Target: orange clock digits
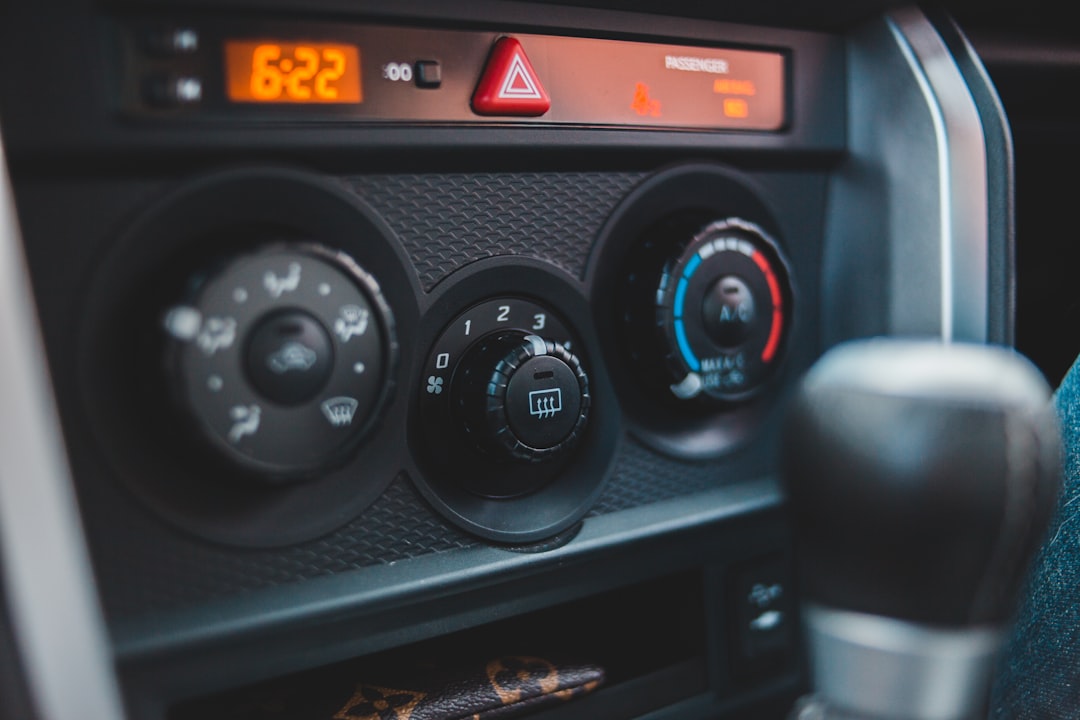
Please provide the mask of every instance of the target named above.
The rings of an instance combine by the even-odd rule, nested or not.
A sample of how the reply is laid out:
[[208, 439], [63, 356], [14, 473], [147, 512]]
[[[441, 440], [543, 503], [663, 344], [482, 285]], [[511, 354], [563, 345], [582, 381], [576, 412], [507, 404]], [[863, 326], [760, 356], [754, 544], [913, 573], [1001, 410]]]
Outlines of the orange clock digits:
[[237, 102], [306, 104], [311, 103], [336, 103], [359, 104], [362, 100], [359, 50], [356, 46], [319, 43], [288, 43], [273, 41], [228, 41], [225, 46], [228, 98]]

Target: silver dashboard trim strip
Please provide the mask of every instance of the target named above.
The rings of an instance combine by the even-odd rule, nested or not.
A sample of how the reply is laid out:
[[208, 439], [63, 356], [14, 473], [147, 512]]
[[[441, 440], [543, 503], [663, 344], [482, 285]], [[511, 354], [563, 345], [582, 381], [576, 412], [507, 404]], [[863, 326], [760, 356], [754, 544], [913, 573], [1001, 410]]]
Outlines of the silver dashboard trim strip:
[[987, 162], [983, 129], [976, 105], [964, 78], [943, 40], [920, 10], [905, 8], [893, 12], [887, 19], [901, 51], [908, 60], [912, 74], [922, 91], [934, 123], [939, 155], [938, 162], [940, 203], [941, 313], [941, 333], [944, 340], [987, 341], [989, 251]]
[[75, 498], [30, 285], [3, 148], [0, 143], [0, 346], [0, 529], [0, 568], [16, 644], [36, 713], [42, 718], [95, 718], [106, 720], [123, 718], [121, 700]]
[[989, 337], [990, 281], [989, 185], [986, 139], [977, 105], [955, 59], [930, 21], [917, 8], [904, 8], [872, 22], [848, 36], [848, 157], [832, 178], [828, 202], [823, 315], [827, 347], [854, 338], [883, 335], [936, 337], [946, 341], [987, 342]]
[[[948, 152], [938, 152], [937, 159], [937, 170], [941, 181], [937, 189], [940, 208], [939, 227], [941, 240], [939, 255], [941, 266], [941, 336], [947, 341], [953, 340], [953, 295], [955, 288], [952, 279], [952, 208], [950, 194], [950, 169]], [[935, 139], [939, 148], [949, 148], [949, 137], [943, 112], [928, 78], [922, 70], [918, 59], [903, 32], [893, 21], [889, 21], [889, 28], [897, 42], [897, 46], [907, 61], [912, 71], [912, 77], [917, 84], [926, 102], [926, 107], [932, 120]]]

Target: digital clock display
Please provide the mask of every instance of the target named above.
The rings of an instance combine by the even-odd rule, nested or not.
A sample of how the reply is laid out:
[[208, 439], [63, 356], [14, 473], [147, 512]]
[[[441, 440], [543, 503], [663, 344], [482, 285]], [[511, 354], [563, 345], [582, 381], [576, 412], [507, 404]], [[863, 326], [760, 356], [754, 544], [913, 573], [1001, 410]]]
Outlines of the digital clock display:
[[226, 84], [228, 97], [232, 102], [251, 103], [332, 104], [360, 104], [363, 100], [359, 49], [356, 45], [296, 42], [231, 40], [225, 42]]

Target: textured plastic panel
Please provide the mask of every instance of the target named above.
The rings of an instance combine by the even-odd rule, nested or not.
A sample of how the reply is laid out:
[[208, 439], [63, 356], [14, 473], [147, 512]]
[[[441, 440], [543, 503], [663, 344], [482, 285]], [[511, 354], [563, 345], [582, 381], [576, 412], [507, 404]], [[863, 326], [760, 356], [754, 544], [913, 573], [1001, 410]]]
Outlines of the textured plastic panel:
[[[422, 555], [467, 547], [478, 542], [451, 526], [430, 510], [403, 478], [396, 479], [366, 513], [331, 534], [312, 542], [277, 550], [240, 550], [211, 544], [175, 533], [153, 532], [153, 541], [148, 541], [150, 526], [137, 521], [116, 526], [98, 538], [108, 544], [96, 548], [100, 557], [104, 600], [111, 620], [197, 604], [201, 602], [378, 564], [389, 563]], [[143, 541], [132, 540], [142, 534]]]
[[492, 173], [484, 174], [377, 175], [350, 178], [349, 184], [380, 214], [409, 252], [424, 290], [429, 291], [451, 272], [475, 260], [500, 255], [524, 255], [548, 261], [576, 277], [582, 277], [592, 242], [609, 213], [645, 174], [639, 173]]
[[[142, 517], [112, 515], [108, 532], [95, 533], [106, 611], [112, 621], [180, 608], [272, 587], [436, 553], [463, 549], [482, 542], [451, 526], [429, 508], [405, 478], [397, 478], [367, 512], [324, 538], [285, 549], [252, 551], [217, 546], [166, 530]], [[721, 484], [716, 464], [689, 464], [662, 457], [630, 440], [617, 460], [616, 470], [590, 515], [595, 516], [676, 497]]]
[[616, 458], [616, 468], [612, 479], [605, 488], [588, 516], [597, 516], [673, 498], [718, 486], [721, 474], [716, 463], [695, 463], [679, 462], [658, 454], [631, 440], [623, 445], [621, 454]]

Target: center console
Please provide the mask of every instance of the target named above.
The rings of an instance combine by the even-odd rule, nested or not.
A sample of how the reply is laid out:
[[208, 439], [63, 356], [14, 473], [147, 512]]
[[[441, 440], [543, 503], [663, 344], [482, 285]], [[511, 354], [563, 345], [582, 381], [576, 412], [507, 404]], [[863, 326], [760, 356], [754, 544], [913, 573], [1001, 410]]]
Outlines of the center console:
[[[777, 465], [779, 418], [796, 380], [829, 345], [880, 333], [1010, 343], [1012, 282], [1007, 132], [992, 89], [965, 40], [949, 21], [905, 9], [840, 32], [793, 30], [538, 4], [231, 4], [212, 11], [180, 2], [12, 10], [0, 58], [39, 57], [38, 71], [2, 76], [3, 138], [50, 371], [108, 640], [130, 716], [156, 718], [223, 712], [228, 694], [323, 668], [378, 667], [388, 657], [450, 656], [464, 647], [519, 652], [545, 645], [608, 665], [608, 684], [544, 717], [757, 717], [782, 712], [805, 684]], [[34, 54], [47, 37], [56, 52]]]

